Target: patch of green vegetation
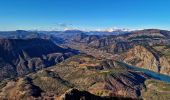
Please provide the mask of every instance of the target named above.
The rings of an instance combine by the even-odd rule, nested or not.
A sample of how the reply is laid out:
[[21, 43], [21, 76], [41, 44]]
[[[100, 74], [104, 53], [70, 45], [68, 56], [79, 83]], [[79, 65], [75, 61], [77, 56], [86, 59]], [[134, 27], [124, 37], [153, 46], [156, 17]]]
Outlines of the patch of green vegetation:
[[0, 82], [0, 89], [1, 89], [6, 86], [6, 85], [10, 80], [11, 79], [6, 79]]
[[170, 57], [170, 48], [169, 50], [165, 50], [163, 53], [166, 57]]
[[145, 80], [146, 90], [142, 92], [142, 97], [147, 98], [148, 100], [152, 100], [150, 99], [155, 100], [169, 100], [170, 98], [170, 84], [168, 83], [163, 82], [151, 79], [150, 79], [146, 81]]
[[99, 92], [99, 90], [94, 93], [94, 94], [98, 96], [109, 96], [110, 92], [111, 91], [104, 90], [100, 90]]
[[141, 95], [144, 95], [142, 97], [146, 99], [147, 100], [169, 100], [170, 98], [170, 94], [168, 93], [169, 94], [165, 93], [161, 93], [156, 91], [149, 90]]
[[1, 82], [0, 85], [0, 89], [6, 86], [7, 82]]
[[152, 79], [148, 79], [150, 80], [145, 81], [145, 85], [153, 84], [158, 83], [154, 80]]
[[135, 58], [129, 61], [126, 61], [129, 63], [133, 65], [135, 65], [142, 61], [140, 58]]
[[161, 45], [157, 44], [159, 45], [155, 45], [151, 47], [155, 50], [162, 56], [170, 57], [170, 46], [168, 45]]
[[116, 69], [110, 70], [104, 70], [99, 72], [99, 74], [112, 75], [110, 74], [114, 75], [112, 74], [116, 75], [120, 75], [121, 73], [125, 73], [127, 71], [117, 68]]
[[58, 93], [63, 92], [69, 89], [69, 87], [66, 87], [68, 86], [62, 84], [54, 79], [49, 77], [45, 78], [46, 77], [41, 78], [43, 77], [39, 77], [35, 79], [34, 78], [33, 82], [36, 86], [40, 87], [43, 91], [47, 92], [51, 92]]
[[147, 80], [146, 83], [146, 85], [150, 85], [150, 84], [157, 88], [157, 90], [162, 91], [169, 91], [170, 93], [170, 84], [165, 82], [153, 80]]
[[34, 75], [34, 77], [32, 81], [34, 85], [38, 86], [39, 87], [45, 92], [53, 92], [57, 94], [60, 93], [65, 93], [63, 92], [73, 87], [73, 85], [62, 79], [61, 79], [59, 75], [51, 71], [45, 70], [43, 70]]
[[124, 63], [119, 61], [114, 61], [116, 62], [116, 66], [117, 66], [122, 69], [127, 70], [128, 68], [127, 67], [128, 65]]
[[154, 46], [145, 45], [144, 47], [151, 52], [154, 56], [154, 58], [155, 56], [158, 61], [159, 57], [162, 57], [164, 55], [162, 53], [154, 48]]

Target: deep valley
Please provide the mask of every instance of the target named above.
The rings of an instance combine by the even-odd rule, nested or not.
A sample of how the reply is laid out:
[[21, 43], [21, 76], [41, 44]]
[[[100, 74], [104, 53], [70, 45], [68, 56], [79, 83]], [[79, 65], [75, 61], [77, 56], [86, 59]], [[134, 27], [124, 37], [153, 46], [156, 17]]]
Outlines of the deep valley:
[[155, 29], [147, 29], [145, 30], [129, 31], [122, 32], [107, 32], [88, 32], [76, 30], [58, 31], [25, 31], [21, 30], [0, 32], [0, 99], [5, 100], [30, 100], [34, 99], [39, 100], [127, 100], [131, 99], [138, 100], [166, 100], [170, 99], [170, 47], [170, 31]]

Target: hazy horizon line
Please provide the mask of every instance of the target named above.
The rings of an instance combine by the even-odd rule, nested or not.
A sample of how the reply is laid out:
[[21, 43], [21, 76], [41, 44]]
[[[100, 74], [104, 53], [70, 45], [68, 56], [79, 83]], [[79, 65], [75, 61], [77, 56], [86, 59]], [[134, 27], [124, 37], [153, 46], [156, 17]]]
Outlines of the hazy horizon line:
[[63, 31], [74, 30], [85, 31], [89, 32], [87, 31], [100, 31], [98, 32], [103, 31], [109, 32], [120, 31], [130, 31], [145, 30], [150, 29], [165, 30], [170, 31], [170, 29], [162, 28], [135, 28], [137, 29], [133, 28], [135, 29], [125, 28], [105, 28], [101, 29], [103, 28], [99, 29], [101, 28], [93, 29], [85, 29], [77, 28], [63, 29], [26, 29], [22, 28], [24, 29], [17, 28], [19, 29], [15, 28], [17, 29], [13, 29], [5, 30], [7, 29], [1, 30], [0, 31], [0, 32], [5, 31], [15, 31], [19, 30], [28, 31]]

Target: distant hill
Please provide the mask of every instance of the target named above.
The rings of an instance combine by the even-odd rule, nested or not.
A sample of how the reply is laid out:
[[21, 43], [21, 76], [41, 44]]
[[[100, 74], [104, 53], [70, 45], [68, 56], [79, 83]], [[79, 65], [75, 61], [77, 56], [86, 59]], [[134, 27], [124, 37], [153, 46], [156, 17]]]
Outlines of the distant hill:
[[58, 37], [54, 36], [56, 35], [50, 34], [48, 32], [34, 31], [29, 31], [21, 30], [17, 30], [15, 31], [0, 31], [0, 39], [32, 39], [36, 38], [43, 39], [49, 39], [58, 44], [64, 43], [64, 40], [62, 38]]
[[51, 38], [47, 35], [42, 33], [31, 31], [19, 30], [15, 30], [17, 31], [0, 31], [0, 38], [13, 39], [21, 39], [36, 38], [40, 38], [44, 39]]

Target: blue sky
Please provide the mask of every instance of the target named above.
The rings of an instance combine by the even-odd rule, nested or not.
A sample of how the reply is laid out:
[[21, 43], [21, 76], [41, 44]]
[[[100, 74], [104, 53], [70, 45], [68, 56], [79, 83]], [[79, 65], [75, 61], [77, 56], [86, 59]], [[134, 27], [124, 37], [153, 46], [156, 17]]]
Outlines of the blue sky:
[[45, 30], [70, 29], [89, 29], [87, 30], [103, 29], [116, 27], [121, 28], [137, 29], [150, 28], [155, 28], [166, 29], [170, 30], [170, 0], [0, 0], [0, 30], [14, 30], [18, 29], [33, 30]]

